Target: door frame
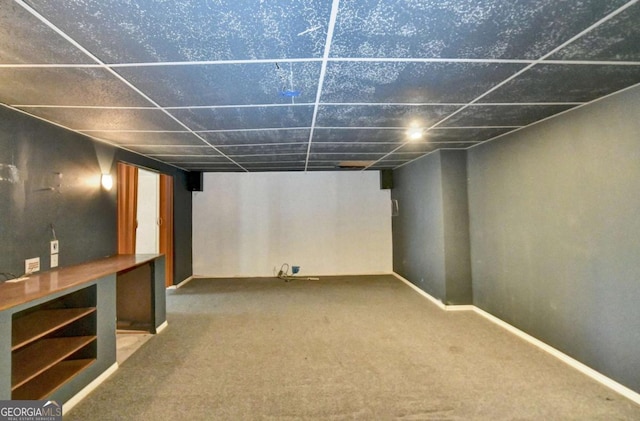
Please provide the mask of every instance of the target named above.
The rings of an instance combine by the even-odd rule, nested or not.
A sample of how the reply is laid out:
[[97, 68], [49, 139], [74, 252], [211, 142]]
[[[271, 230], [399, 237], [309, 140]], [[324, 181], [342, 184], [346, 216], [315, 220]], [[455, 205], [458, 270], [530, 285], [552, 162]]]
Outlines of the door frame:
[[159, 250], [160, 254], [165, 254], [165, 287], [173, 286], [174, 280], [174, 214], [173, 210], [174, 198], [174, 181], [173, 176], [166, 175], [161, 173], [159, 181]]
[[117, 254], [135, 254], [135, 240], [137, 225], [137, 169], [142, 168], [159, 174], [159, 201], [158, 205], [159, 215], [159, 253], [165, 255], [165, 286], [172, 286], [174, 279], [174, 234], [173, 230], [174, 224], [174, 190], [173, 177], [159, 172], [159, 171], [123, 162], [118, 162], [117, 223], [118, 243]]

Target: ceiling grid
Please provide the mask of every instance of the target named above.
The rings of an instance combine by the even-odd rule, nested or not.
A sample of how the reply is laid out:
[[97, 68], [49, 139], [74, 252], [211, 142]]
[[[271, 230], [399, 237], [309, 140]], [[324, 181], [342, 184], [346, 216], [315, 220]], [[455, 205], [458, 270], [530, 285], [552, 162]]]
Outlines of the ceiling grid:
[[[446, 149], [467, 149], [543, 121], [640, 83], [640, 6], [637, 0], [533, 0], [525, 6], [506, 0], [389, 1], [381, 0], [276, 0], [268, 2], [243, 2], [221, 0], [214, 5], [195, 0], [179, 2], [141, 0], [133, 6], [130, 1], [69, 0], [62, 4], [39, 0], [3, 1], [0, 23], [5, 35], [0, 37], [0, 103], [35, 117], [183, 169], [201, 171], [310, 171], [342, 170], [342, 162], [363, 162], [361, 169], [395, 169], [435, 151]], [[422, 138], [411, 142], [406, 131], [413, 126], [423, 131]]]

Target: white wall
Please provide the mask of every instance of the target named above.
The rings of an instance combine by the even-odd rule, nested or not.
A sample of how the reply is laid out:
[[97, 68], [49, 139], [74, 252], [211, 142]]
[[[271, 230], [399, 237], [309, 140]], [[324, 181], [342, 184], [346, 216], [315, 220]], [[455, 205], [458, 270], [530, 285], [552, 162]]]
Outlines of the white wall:
[[159, 247], [159, 229], [157, 223], [159, 216], [159, 174], [138, 168], [138, 192], [137, 215], [138, 226], [136, 233], [136, 253], [158, 253]]
[[357, 172], [204, 173], [204, 192], [195, 192], [193, 198], [193, 274], [216, 277], [239, 276], [273, 276], [273, 268], [285, 263], [301, 266], [300, 276], [351, 274], [391, 273], [392, 269], [391, 212], [389, 190], [380, 190], [378, 171]]

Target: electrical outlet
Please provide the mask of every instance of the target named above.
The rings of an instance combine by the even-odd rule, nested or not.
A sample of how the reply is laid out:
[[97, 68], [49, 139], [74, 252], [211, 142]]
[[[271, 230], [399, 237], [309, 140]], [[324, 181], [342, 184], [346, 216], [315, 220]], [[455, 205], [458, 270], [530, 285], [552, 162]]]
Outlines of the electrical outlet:
[[58, 267], [58, 254], [53, 254], [49, 257], [51, 258], [50, 265], [50, 267], [53, 268]]
[[26, 259], [25, 262], [25, 273], [28, 274], [39, 271], [40, 269], [40, 259], [41, 258], [37, 257], [36, 258]]
[[54, 240], [50, 242], [50, 254], [55, 254], [59, 253], [59, 242], [58, 240]]

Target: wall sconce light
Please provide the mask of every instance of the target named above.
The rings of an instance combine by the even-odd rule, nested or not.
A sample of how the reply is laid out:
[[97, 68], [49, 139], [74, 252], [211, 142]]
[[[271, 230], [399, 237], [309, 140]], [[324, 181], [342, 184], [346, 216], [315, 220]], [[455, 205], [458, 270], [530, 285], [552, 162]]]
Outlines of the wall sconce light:
[[111, 174], [102, 174], [101, 179], [101, 184], [104, 189], [108, 191], [112, 190], [113, 184], [113, 179]]

